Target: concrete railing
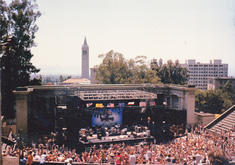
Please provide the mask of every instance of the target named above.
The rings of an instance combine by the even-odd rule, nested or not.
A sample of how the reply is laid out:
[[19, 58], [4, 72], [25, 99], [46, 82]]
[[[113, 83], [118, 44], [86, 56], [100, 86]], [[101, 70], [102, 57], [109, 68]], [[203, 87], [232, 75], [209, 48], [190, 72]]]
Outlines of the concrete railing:
[[2, 165], [19, 165], [19, 157], [15, 157], [3, 156], [2, 159]]

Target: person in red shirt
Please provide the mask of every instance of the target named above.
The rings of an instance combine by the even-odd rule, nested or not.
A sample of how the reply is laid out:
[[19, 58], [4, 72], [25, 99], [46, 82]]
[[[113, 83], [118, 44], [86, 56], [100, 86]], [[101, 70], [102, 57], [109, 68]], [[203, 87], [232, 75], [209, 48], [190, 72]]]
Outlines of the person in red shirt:
[[121, 165], [122, 161], [122, 157], [120, 153], [119, 151], [116, 157], [116, 165]]

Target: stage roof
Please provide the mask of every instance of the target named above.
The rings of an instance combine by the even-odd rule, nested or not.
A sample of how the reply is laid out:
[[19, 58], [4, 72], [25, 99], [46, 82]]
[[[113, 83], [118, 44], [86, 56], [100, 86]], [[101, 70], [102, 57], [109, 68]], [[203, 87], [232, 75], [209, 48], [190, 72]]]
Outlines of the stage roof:
[[143, 100], [152, 99], [157, 99], [157, 95], [153, 93], [148, 92], [140, 90], [99, 90], [95, 91], [78, 91], [77, 94], [78, 97], [85, 101], [103, 100], [122, 100], [139, 99], [145, 99]]

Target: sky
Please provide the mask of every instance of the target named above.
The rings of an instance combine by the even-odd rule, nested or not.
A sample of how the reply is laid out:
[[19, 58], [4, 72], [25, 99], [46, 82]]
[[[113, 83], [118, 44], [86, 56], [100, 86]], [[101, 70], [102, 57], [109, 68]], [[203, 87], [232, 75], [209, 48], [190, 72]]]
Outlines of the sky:
[[98, 54], [104, 54], [112, 50], [123, 54], [125, 59], [134, 58], [139, 55], [147, 56], [148, 61], [154, 58], [158, 59], [162, 58], [165, 64], [169, 59], [175, 61], [177, 58], [182, 64], [188, 59], [196, 59], [197, 62], [208, 63], [214, 59], [222, 59], [222, 63], [229, 64], [228, 76], [235, 76], [235, 0], [65, 0], [37, 0], [38, 7], [42, 14], [36, 22], [39, 28], [35, 40], [37, 47], [32, 48], [33, 55], [32, 63], [41, 70], [39, 74], [60, 74], [81, 75], [81, 48], [85, 38], [86, 37], [89, 48], [90, 68], [101, 63], [102, 59], [98, 58]]

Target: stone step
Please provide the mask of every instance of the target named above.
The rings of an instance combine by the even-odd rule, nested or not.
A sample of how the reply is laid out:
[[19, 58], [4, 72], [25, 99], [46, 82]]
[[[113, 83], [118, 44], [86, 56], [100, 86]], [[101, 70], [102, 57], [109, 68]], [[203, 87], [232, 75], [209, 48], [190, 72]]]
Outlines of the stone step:
[[235, 118], [235, 113], [233, 114], [229, 114], [227, 117]]
[[232, 127], [235, 123], [235, 122], [232, 122], [228, 120], [223, 119], [225, 120], [223, 120], [217, 124], [215, 125], [222, 125], [220, 124], [226, 125], [230, 127]]
[[220, 134], [221, 134], [221, 131], [228, 131], [226, 130], [228, 129], [224, 128], [213, 127], [211, 130]]
[[222, 130], [227, 131], [231, 129], [232, 128], [225, 125], [216, 125], [212, 128], [214, 128], [221, 131]]
[[[221, 131], [227, 131], [232, 129], [235, 124], [235, 105], [234, 105], [230, 108], [222, 115], [217, 119], [213, 121], [213, 122], [209, 124], [207, 128], [211, 127], [209, 126], [212, 125], [213, 125], [212, 128], [209, 130], [219, 133], [221, 133]], [[214, 125], [212, 124], [216, 124]]]
[[230, 129], [232, 128], [231, 124], [224, 123], [222, 124], [223, 125], [219, 124], [214, 125], [217, 127], [221, 127], [225, 128]]
[[232, 116], [228, 116], [222, 120], [223, 122], [223, 120], [227, 121], [231, 121], [231, 123], [235, 123], [235, 117]]

